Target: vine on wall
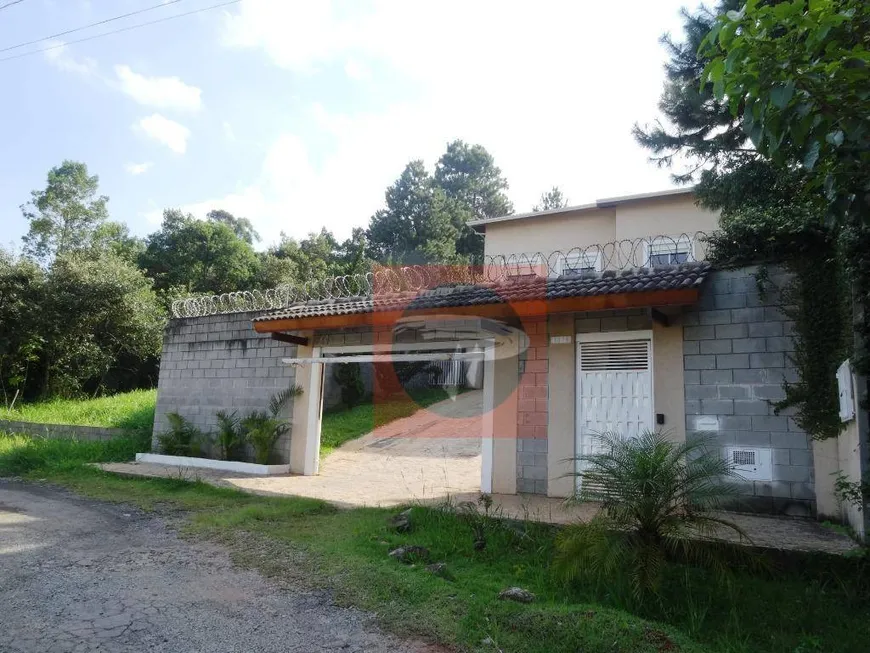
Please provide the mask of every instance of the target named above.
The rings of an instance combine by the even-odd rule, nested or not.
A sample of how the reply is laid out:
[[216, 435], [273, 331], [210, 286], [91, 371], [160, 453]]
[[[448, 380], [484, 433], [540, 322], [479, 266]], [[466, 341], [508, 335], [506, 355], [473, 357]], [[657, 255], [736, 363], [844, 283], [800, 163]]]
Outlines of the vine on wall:
[[843, 427], [840, 420], [836, 369], [852, 353], [851, 301], [840, 241], [827, 224], [797, 211], [779, 212], [776, 207], [731, 215], [722, 220], [722, 231], [709, 238], [713, 263], [723, 267], [737, 267], [761, 263], [757, 277], [760, 288], [769, 292], [772, 288], [766, 265], [773, 262], [781, 265], [791, 274], [784, 286], [777, 288], [781, 296], [781, 309], [793, 321], [795, 350], [790, 356], [798, 372], [798, 382], [784, 382], [785, 399], [774, 404], [777, 411], [795, 407], [794, 420], [815, 439], [825, 439], [838, 436]]

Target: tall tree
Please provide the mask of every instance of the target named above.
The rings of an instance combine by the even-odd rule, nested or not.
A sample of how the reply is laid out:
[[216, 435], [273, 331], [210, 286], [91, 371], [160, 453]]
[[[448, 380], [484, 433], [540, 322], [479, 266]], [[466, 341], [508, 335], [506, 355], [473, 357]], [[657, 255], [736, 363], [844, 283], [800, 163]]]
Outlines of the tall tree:
[[554, 186], [548, 191], [542, 194], [538, 203], [531, 209], [535, 212], [544, 211], [563, 208], [567, 206], [567, 201], [561, 190], [558, 186]]
[[260, 261], [250, 244], [241, 238], [226, 224], [220, 221], [198, 220], [193, 216], [174, 209], [169, 209], [164, 212], [164, 218], [161, 229], [147, 237], [145, 250], [139, 258], [140, 265], [155, 282], [155, 288], [162, 291], [176, 288], [198, 293], [222, 293], [253, 288]]
[[41, 352], [44, 341], [40, 326], [40, 308], [43, 298], [44, 272], [35, 262], [23, 257], [18, 257], [0, 248], [0, 387], [5, 407], [12, 408], [19, 398], [31, 396], [30, 390], [35, 386]]
[[443, 190], [448, 199], [452, 200], [465, 210], [454, 213], [454, 228], [460, 233], [456, 248], [459, 255], [477, 257], [483, 253], [483, 239], [465, 223], [470, 219], [482, 219], [507, 215], [513, 212], [513, 206], [506, 194], [508, 183], [495, 163], [493, 156], [480, 144], [470, 145], [459, 139], [448, 144], [447, 149], [436, 164], [434, 176], [435, 183]]
[[446, 263], [458, 261], [457, 252], [457, 242], [460, 232], [456, 225], [464, 226], [469, 214], [462, 204], [447, 195], [427, 172], [422, 161], [417, 160], [408, 164], [399, 178], [386, 192], [386, 208], [378, 211], [372, 218], [366, 234], [370, 257], [381, 263]]
[[21, 207], [23, 215], [30, 223], [29, 232], [23, 237], [25, 253], [44, 263], [50, 263], [55, 256], [90, 247], [95, 232], [108, 218], [107, 207], [108, 197], [98, 194], [99, 179], [97, 175], [89, 175], [87, 166], [83, 163], [67, 160], [59, 166], [52, 168], [48, 174], [46, 188], [32, 191], [30, 201]]
[[111, 255], [96, 258], [73, 254], [63, 254], [56, 259], [46, 278], [43, 299], [40, 304], [38, 322], [42, 341], [42, 392], [46, 395], [74, 395], [86, 389], [97, 392], [103, 389], [108, 376], [123, 358], [139, 362], [159, 354], [164, 318], [164, 313], [153, 290], [151, 281], [139, 270], [129, 263]]
[[239, 238], [251, 245], [255, 242], [260, 242], [260, 235], [254, 228], [252, 223], [249, 219], [242, 217], [237, 217], [227, 211], [221, 209], [218, 209], [207, 212], [207, 220], [224, 224], [230, 228]]
[[[652, 160], [660, 166], [681, 166], [673, 176], [678, 181], [700, 180], [695, 192], [703, 205], [720, 211], [720, 232], [711, 237], [712, 254], [722, 266], [775, 262], [786, 266], [793, 274], [792, 281], [782, 288], [785, 308], [795, 322], [796, 351], [791, 357], [799, 371], [799, 382], [785, 385], [786, 398], [776, 408], [797, 407], [795, 418], [811, 435], [821, 438], [836, 435], [842, 427], [837, 412], [836, 368], [848, 354], [848, 315], [837, 233], [824, 223], [825, 197], [807, 184], [808, 174], [797, 165], [778, 165], [755, 148], [736, 109], [743, 105], [742, 100], [724, 96], [718, 83], [709, 74], [715, 53], [703, 44], [719, 22], [719, 16], [737, 12], [739, 1], [723, 0], [714, 11], [702, 8], [695, 14], [684, 12], [684, 41], [663, 38], [669, 56], [665, 89], [659, 106], [668, 123], [633, 129], [638, 141], [652, 152]], [[778, 68], [787, 55], [771, 59]], [[726, 66], [734, 70], [734, 60]]]

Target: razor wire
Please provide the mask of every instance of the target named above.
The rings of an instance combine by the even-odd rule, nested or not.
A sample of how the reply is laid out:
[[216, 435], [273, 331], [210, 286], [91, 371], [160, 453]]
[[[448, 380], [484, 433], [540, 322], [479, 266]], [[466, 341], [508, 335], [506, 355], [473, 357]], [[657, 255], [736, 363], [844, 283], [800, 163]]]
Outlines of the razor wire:
[[445, 286], [473, 284], [494, 284], [533, 276], [554, 277], [573, 274], [596, 274], [605, 272], [675, 265], [706, 260], [708, 252], [707, 234], [701, 231], [673, 236], [660, 236], [617, 240], [608, 243], [573, 247], [566, 250], [485, 256], [481, 264], [453, 265], [433, 264], [398, 266], [376, 266], [366, 272], [285, 284], [264, 290], [247, 290], [177, 299], [170, 304], [173, 318], [188, 318], [246, 312], [259, 312], [281, 309], [308, 302], [359, 301], [386, 294], [426, 292]]

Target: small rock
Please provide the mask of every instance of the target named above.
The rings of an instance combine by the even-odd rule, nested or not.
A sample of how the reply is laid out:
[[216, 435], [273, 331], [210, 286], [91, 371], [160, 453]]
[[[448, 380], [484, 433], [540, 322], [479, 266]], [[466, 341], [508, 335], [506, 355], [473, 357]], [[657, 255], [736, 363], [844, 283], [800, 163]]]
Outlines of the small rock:
[[412, 509], [409, 508], [391, 518], [390, 523], [393, 529], [400, 533], [410, 532], [412, 530], [411, 515]]
[[447, 567], [446, 563], [442, 562], [439, 562], [426, 566], [426, 570], [432, 574], [449, 581], [454, 580], [454, 577]]
[[406, 564], [410, 564], [419, 561], [428, 562], [430, 558], [430, 552], [426, 547], [415, 545], [408, 545], [399, 547], [389, 552], [389, 556], [394, 558]]
[[486, 646], [493, 646], [494, 642], [492, 638], [491, 637], [487, 637], [482, 640], [481, 641], [481, 645]]
[[532, 603], [535, 599], [535, 595], [529, 591], [518, 587], [512, 587], [506, 589], [499, 593], [498, 597], [502, 600], [509, 600], [522, 603]]

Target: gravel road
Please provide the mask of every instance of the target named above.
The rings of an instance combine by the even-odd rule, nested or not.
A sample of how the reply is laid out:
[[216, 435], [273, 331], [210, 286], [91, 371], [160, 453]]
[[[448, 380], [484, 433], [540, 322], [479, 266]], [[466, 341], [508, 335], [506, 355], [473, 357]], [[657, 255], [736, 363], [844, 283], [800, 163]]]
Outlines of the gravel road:
[[125, 507], [82, 499], [58, 489], [0, 480], [0, 652], [38, 653], [93, 651], [130, 652], [138, 651], [267, 653], [272, 651], [309, 653], [325, 651], [393, 653], [433, 651], [429, 646], [402, 641], [380, 632], [366, 613], [333, 605], [327, 593], [284, 588], [254, 572], [234, 567], [224, 549], [209, 544], [180, 540], [162, 519]]

